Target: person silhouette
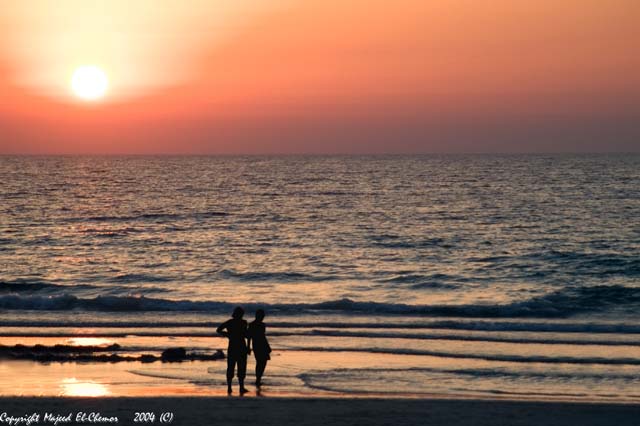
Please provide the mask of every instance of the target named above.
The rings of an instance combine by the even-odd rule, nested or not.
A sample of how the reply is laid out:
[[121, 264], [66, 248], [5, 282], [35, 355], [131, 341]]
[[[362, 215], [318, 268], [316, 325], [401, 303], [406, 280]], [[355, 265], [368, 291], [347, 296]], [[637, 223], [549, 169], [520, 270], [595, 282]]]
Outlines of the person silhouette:
[[227, 358], [227, 370], [226, 374], [228, 390], [228, 394], [232, 394], [232, 380], [234, 376], [234, 371], [237, 364], [237, 375], [239, 383], [239, 391], [241, 395], [249, 391], [244, 386], [244, 380], [246, 376], [246, 372], [248, 349], [246, 342], [247, 332], [247, 321], [243, 320], [244, 310], [240, 307], [236, 307], [232, 314], [232, 318], [220, 325], [217, 329], [217, 333], [228, 338], [229, 340]]
[[253, 345], [253, 351], [256, 361], [255, 373], [256, 379], [256, 385], [259, 389], [262, 383], [262, 379], [267, 363], [270, 358], [271, 348], [266, 337], [266, 326], [263, 321], [265, 314], [264, 309], [257, 309], [255, 316], [255, 320], [248, 325], [248, 342], [249, 354], [251, 353], [252, 343]]

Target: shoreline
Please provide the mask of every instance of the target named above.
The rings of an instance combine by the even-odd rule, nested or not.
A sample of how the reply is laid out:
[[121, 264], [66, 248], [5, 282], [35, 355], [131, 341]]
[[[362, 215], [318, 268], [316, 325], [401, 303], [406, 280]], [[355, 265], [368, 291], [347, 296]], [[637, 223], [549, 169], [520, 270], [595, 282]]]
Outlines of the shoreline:
[[466, 399], [336, 398], [265, 397], [260, 398], [197, 396], [189, 397], [157, 397], [101, 397], [97, 398], [77, 397], [0, 397], [0, 412], [14, 417], [48, 413], [65, 416], [72, 412], [73, 419], [66, 424], [95, 424], [100, 422], [75, 422], [75, 416], [81, 412], [87, 414], [96, 413], [105, 418], [118, 418], [117, 424], [140, 424], [134, 421], [135, 413], [153, 413], [156, 424], [163, 413], [172, 413], [172, 423], [178, 425], [199, 425], [203, 424], [242, 425], [258, 420], [261, 425], [306, 425], [310, 426], [367, 424], [372, 425], [449, 425], [456, 424], [493, 425], [566, 425], [570, 424], [591, 425], [635, 425], [640, 411], [640, 404], [569, 402], [514, 401]]
[[[300, 351], [276, 352], [270, 363], [262, 392], [257, 395], [253, 383], [252, 365], [251, 361], [246, 383], [251, 392], [244, 399], [261, 398], [326, 399], [335, 400], [348, 399], [419, 400], [496, 401], [634, 405], [640, 403], [640, 397], [630, 384], [626, 393], [606, 383], [596, 389], [576, 390], [541, 384], [528, 389], [513, 383], [505, 383], [500, 387], [485, 379], [473, 380], [475, 376], [466, 383], [439, 385], [437, 378], [442, 377], [452, 368], [446, 360], [431, 357], [404, 355], [370, 355], [328, 352], [323, 354]], [[0, 397], [43, 398], [95, 397], [99, 398], [176, 397], [226, 397], [226, 361], [220, 359], [211, 361], [157, 362], [94, 362], [90, 361], [42, 362], [31, 360], [6, 360], [0, 363], [0, 374], [5, 380], [0, 386]], [[481, 372], [493, 367], [492, 363], [485, 362], [474, 367]], [[625, 373], [621, 378], [635, 381], [634, 370]], [[594, 370], [594, 377], [609, 377]], [[541, 364], [537, 369], [549, 368]], [[93, 348], [80, 346], [88, 351]], [[238, 384], [234, 380], [234, 392]], [[540, 370], [542, 374], [553, 374]], [[311, 355], [314, 361], [310, 364]]]

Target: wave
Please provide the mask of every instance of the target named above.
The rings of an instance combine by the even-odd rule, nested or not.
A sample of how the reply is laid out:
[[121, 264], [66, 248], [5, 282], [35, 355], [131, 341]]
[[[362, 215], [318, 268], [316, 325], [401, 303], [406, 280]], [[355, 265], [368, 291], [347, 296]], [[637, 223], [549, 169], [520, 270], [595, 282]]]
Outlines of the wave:
[[538, 252], [516, 256], [505, 256], [471, 257], [467, 261], [486, 263], [486, 268], [495, 269], [528, 268], [532, 263], [557, 267], [561, 267], [566, 274], [575, 276], [606, 277], [617, 275], [632, 277], [640, 276], [640, 259], [632, 254], [616, 253], [604, 253], [600, 252], [594, 253], [552, 250]]
[[[548, 322], [523, 322], [480, 320], [467, 321], [463, 320], [446, 320], [398, 322], [387, 321], [383, 322], [318, 321], [308, 322], [302, 318], [295, 321], [270, 321], [268, 325], [271, 333], [278, 329], [308, 329], [312, 331], [318, 328], [337, 330], [343, 330], [356, 328], [360, 329], [381, 330], [455, 330], [489, 332], [527, 332], [616, 334], [631, 335], [640, 334], [640, 325], [624, 323]], [[115, 321], [79, 321], [75, 319], [73, 323], [51, 320], [11, 320], [3, 319], [2, 323], [3, 327], [26, 328], [119, 328], [133, 328], [137, 329], [156, 328], [208, 328], [217, 327], [218, 323], [214, 321], [159, 321], [155, 318], [147, 321], [133, 321], [129, 320]], [[225, 311], [222, 315], [228, 315]]]
[[126, 236], [133, 233], [140, 233], [144, 232], [142, 229], [130, 227], [125, 227], [121, 228], [86, 228], [79, 231], [83, 234], [91, 235], [96, 237], [105, 238], [113, 238]]
[[460, 288], [460, 285], [451, 283], [451, 281], [460, 282], [468, 281], [465, 278], [438, 273], [435, 274], [428, 275], [416, 274], [402, 274], [387, 278], [375, 280], [376, 282], [385, 283], [409, 284], [409, 287], [413, 289], [456, 289]]
[[168, 282], [172, 281], [172, 278], [165, 277], [156, 275], [135, 273], [128, 273], [126, 274], [117, 275], [106, 280], [107, 282], [118, 283], [126, 283], [149, 282]]
[[70, 218], [65, 221], [69, 222], [120, 222], [143, 221], [171, 221], [189, 219], [203, 219], [217, 217], [229, 216], [230, 213], [218, 211], [210, 211], [208, 212], [196, 212], [183, 214], [165, 213], [145, 213], [137, 215], [109, 216], [98, 216], [76, 217]]
[[[610, 340], [588, 339], [538, 338], [503, 337], [499, 336], [478, 336], [454, 334], [453, 335], [439, 334], [392, 333], [363, 332], [325, 330], [314, 330], [309, 333], [283, 333], [280, 335], [311, 335], [333, 337], [379, 338], [388, 339], [438, 340], [457, 341], [492, 342], [503, 343], [526, 344], [594, 345], [609, 346], [640, 346], [640, 341]], [[278, 334], [271, 333], [273, 336]]]
[[57, 295], [64, 294], [69, 291], [75, 292], [85, 290], [100, 290], [111, 294], [124, 293], [122, 294], [165, 293], [171, 291], [165, 288], [146, 286], [141, 287], [137, 286], [128, 286], [123, 284], [142, 282], [162, 282], [170, 280], [162, 277], [142, 274], [127, 274], [105, 280], [108, 282], [121, 283], [124, 285], [97, 286], [88, 284], [56, 284], [45, 281], [19, 279], [11, 281], [0, 281], [0, 307], [2, 304], [2, 294], [20, 294], [37, 293], [46, 294], [53, 298]]
[[[314, 303], [272, 304], [249, 303], [243, 305], [249, 309], [266, 308], [273, 312], [297, 314], [319, 312], [352, 314], [409, 315], [432, 317], [441, 316], [479, 318], [527, 318], [564, 318], [578, 313], [597, 312], [608, 308], [640, 303], [640, 288], [635, 288], [612, 285], [567, 289], [524, 301], [500, 305], [469, 304], [465, 305], [419, 305], [397, 304], [343, 299]], [[104, 311], [197, 311], [227, 313], [236, 304], [220, 301], [195, 301], [126, 296], [100, 296], [93, 298], [81, 298], [68, 294], [46, 297], [9, 294], [0, 296], [0, 307], [5, 309], [42, 310], [63, 310], [78, 309]]]
[[[456, 388], [448, 388], [445, 392], [465, 393], [470, 392], [476, 396], [480, 393], [499, 394], [528, 397], [537, 396], [548, 397], [569, 398], [595, 397], [620, 399], [620, 394], [598, 393], [596, 388], [588, 392], [567, 392], [566, 388], [553, 392], [558, 380], [564, 383], [579, 380], [613, 381], [624, 382], [624, 387], [631, 386], [637, 376], [630, 374], [595, 374], [576, 372], [567, 373], [545, 372], [505, 372], [501, 370], [473, 369], [464, 370], [454, 369], [422, 368], [377, 369], [364, 368], [360, 369], [336, 369], [301, 373], [296, 376], [309, 388], [350, 394], [395, 394], [405, 392], [403, 388], [394, 387], [393, 384], [412, 383], [411, 387], [413, 395], [442, 393], [443, 388], [438, 389], [439, 378], [443, 375], [449, 376], [444, 379], [443, 383], [450, 383], [452, 376], [458, 376], [467, 382], [468, 389], [464, 383], [456, 384]], [[533, 389], [527, 390], [523, 389], [513, 390], [513, 379], [552, 381], [549, 385], [550, 392], [537, 392]], [[472, 385], [475, 378], [487, 378], [508, 379], [505, 389], [489, 389]], [[626, 397], [636, 398], [639, 396], [626, 393]], [[380, 385], [391, 382], [391, 386]]]
[[583, 379], [594, 379], [609, 380], [613, 379], [632, 380], [637, 380], [638, 376], [635, 371], [630, 371], [625, 374], [623, 369], [619, 372], [608, 371], [603, 373], [588, 370], [582, 371], [573, 371], [569, 372], [557, 370], [532, 371], [528, 370], [510, 371], [502, 369], [498, 369], [480, 368], [476, 369], [470, 368], [462, 368], [460, 369], [452, 368], [410, 367], [408, 368], [341, 368], [329, 370], [321, 373], [309, 373], [312, 375], [330, 377], [336, 373], [352, 373], [356, 375], [362, 375], [362, 373], [375, 373], [373, 374], [403, 372], [412, 373], [417, 372], [454, 374], [481, 377], [522, 377], [542, 379], [574, 379], [578, 378]]
[[307, 323], [278, 321], [269, 323], [269, 327], [288, 328], [298, 328], [303, 327], [341, 329], [357, 328], [372, 329], [399, 329], [416, 330], [423, 329], [480, 331], [495, 332], [540, 332], [563, 333], [590, 333], [613, 334], [640, 334], [640, 325], [621, 323], [586, 323], [578, 322], [574, 323], [542, 322], [520, 322], [477, 320], [473, 321], [457, 320], [434, 320], [436, 321], [404, 322], [400, 323], [384, 322], [321, 322]]
[[405, 328], [422, 328], [445, 329], [459, 330], [499, 332], [503, 331], [520, 332], [541, 332], [564, 333], [590, 333], [613, 334], [640, 334], [640, 326], [631, 324], [621, 323], [565, 323], [543, 322], [501, 322], [482, 321], [470, 322], [450, 320], [437, 321], [424, 326], [420, 324], [407, 324]]
[[627, 365], [640, 365], [640, 359], [632, 358], [577, 357], [565, 356], [523, 355], [482, 354], [451, 352], [403, 348], [386, 348], [372, 347], [368, 348], [356, 347], [301, 347], [289, 347], [278, 350], [293, 351], [334, 352], [356, 352], [375, 353], [395, 355], [413, 355], [460, 359], [477, 359], [489, 361], [525, 363], [577, 364]]
[[281, 282], [318, 282], [336, 280], [340, 278], [336, 276], [324, 276], [307, 274], [295, 272], [239, 272], [225, 269], [217, 272], [218, 277], [225, 279], [236, 280], [246, 282], [266, 281]]
[[[430, 341], [435, 340], [491, 343], [489, 342], [521, 344], [552, 345], [596, 346], [627, 346], [636, 347], [640, 346], [640, 341], [606, 339], [591, 339], [587, 338], [569, 339], [556, 337], [552, 338], [503, 337], [499, 336], [482, 336], [430, 334], [360, 332], [310, 329], [305, 331], [279, 331], [270, 325], [269, 336], [276, 337], [311, 336], [340, 337], [347, 337], [367, 339], [405, 339]], [[23, 328], [18, 331], [0, 330], [0, 337], [59, 337], [78, 336], [74, 333], [64, 330], [70, 327], [74, 329], [81, 327], [130, 328], [135, 330], [112, 331], [108, 330], [94, 330], [88, 333], [84, 331], [80, 337], [123, 338], [128, 336], [149, 337], [212, 337], [212, 330], [217, 324], [207, 324], [200, 330], [191, 329], [182, 331], [172, 330], [166, 330], [166, 328], [181, 328], [174, 327], [170, 324], [145, 324], [141, 326], [129, 323], [118, 325], [108, 325], [92, 323], [79, 325], [75, 323], [66, 327], [49, 323], [43, 324], [39, 323], [35, 325], [20, 325], [24, 327], [37, 329], [33, 331]], [[54, 328], [56, 330], [42, 330], [47, 327]], [[151, 328], [162, 328], [162, 330], [148, 330]], [[12, 326], [2, 323], [6, 327]]]
[[438, 247], [447, 248], [451, 248], [452, 244], [447, 244], [443, 238], [412, 239], [406, 239], [396, 235], [381, 235], [377, 236], [374, 236], [370, 238], [374, 246], [385, 248], [400, 249], [416, 249]]
[[313, 310], [326, 310], [380, 314], [403, 314], [423, 316], [439, 316], [485, 318], [497, 318], [508, 317], [524, 318], [528, 317], [537, 318], [563, 318], [582, 313], [603, 311], [612, 307], [635, 305], [640, 304], [640, 288], [628, 287], [618, 285], [600, 286], [568, 288], [523, 301], [507, 304], [423, 305], [391, 304], [375, 302], [358, 302], [347, 299], [323, 302], [313, 305], [298, 305], [298, 308]]
[[93, 286], [87, 285], [74, 285], [73, 287], [51, 283], [44, 281], [24, 279], [18, 279], [10, 281], [0, 281], [0, 293], [20, 293], [44, 291], [50, 290], [53, 291], [60, 291], [72, 289], [82, 289], [93, 288]]
[[523, 301], [506, 304], [425, 305], [390, 304], [375, 302], [358, 302], [348, 299], [343, 299], [324, 302], [313, 305], [298, 305], [298, 308], [313, 310], [326, 310], [375, 314], [401, 314], [423, 316], [439, 316], [481, 318], [564, 318], [583, 313], [604, 311], [612, 307], [640, 305], [640, 288], [628, 287], [617, 285], [599, 285], [601, 286], [567, 288]]

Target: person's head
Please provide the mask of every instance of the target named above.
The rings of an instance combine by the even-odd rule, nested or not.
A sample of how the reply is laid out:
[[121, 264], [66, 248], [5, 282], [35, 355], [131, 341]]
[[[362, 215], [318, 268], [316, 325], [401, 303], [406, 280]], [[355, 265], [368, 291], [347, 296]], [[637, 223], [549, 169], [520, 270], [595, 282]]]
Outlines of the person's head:
[[258, 309], [257, 311], [256, 309], [255, 317], [257, 321], [261, 321], [264, 319], [265, 315], [265, 311], [262, 309]]
[[244, 314], [244, 309], [240, 307], [236, 307], [233, 312], [232, 314], [232, 318], [237, 319], [242, 319]]

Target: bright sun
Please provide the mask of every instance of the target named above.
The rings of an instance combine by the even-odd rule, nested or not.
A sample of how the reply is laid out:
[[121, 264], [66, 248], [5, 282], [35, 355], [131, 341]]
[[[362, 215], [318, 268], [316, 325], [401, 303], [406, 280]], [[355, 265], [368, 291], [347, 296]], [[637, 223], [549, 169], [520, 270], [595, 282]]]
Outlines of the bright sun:
[[75, 70], [71, 80], [71, 86], [75, 95], [84, 100], [97, 100], [104, 97], [107, 91], [109, 82], [105, 72], [96, 66], [83, 66]]

